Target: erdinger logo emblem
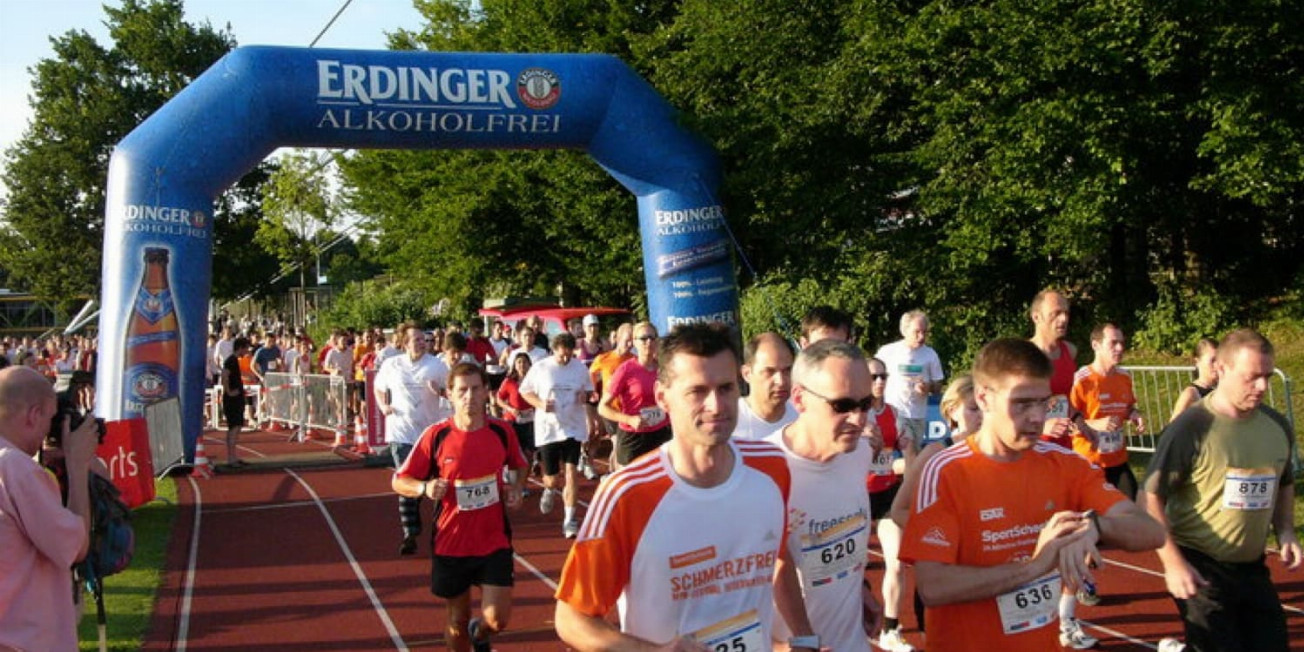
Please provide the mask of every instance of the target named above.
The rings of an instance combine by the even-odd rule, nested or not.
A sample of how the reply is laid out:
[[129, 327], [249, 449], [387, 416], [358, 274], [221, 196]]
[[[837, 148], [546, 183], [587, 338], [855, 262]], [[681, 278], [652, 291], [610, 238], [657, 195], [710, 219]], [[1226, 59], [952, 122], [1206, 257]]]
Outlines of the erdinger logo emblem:
[[517, 94], [525, 105], [532, 109], [541, 110], [551, 108], [559, 101], [560, 93], [560, 83], [556, 74], [549, 70], [541, 68], [529, 68], [522, 71], [516, 81]]

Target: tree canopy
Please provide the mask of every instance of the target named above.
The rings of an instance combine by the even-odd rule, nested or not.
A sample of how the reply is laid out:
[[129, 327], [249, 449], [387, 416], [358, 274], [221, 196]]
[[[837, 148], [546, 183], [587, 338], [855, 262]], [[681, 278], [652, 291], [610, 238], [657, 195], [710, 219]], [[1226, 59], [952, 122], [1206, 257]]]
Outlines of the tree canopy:
[[[1040, 287], [1058, 285], [1074, 299], [1078, 329], [1108, 318], [1138, 329], [1157, 347], [1175, 347], [1208, 330], [1257, 315], [1297, 285], [1304, 231], [1296, 212], [1304, 180], [1303, 16], [1274, 1], [1166, 3], [1114, 0], [954, 3], [943, 0], [799, 2], [763, 0], [620, 3], [543, 0], [538, 2], [421, 0], [425, 29], [395, 35], [394, 47], [433, 50], [617, 53], [651, 82], [723, 154], [727, 217], [749, 264], [742, 275], [745, 314], [751, 331], [796, 321], [805, 306], [823, 299], [855, 312], [869, 342], [896, 338], [896, 315], [916, 307], [933, 313], [939, 349], [960, 356], [996, 334], [1026, 333], [1025, 304]], [[427, 279], [435, 292], [471, 303], [493, 290], [530, 293], [564, 283], [589, 301], [639, 303], [641, 286], [633, 200], [581, 155], [564, 152], [364, 152], [343, 167], [358, 210], [376, 218], [382, 255]]]

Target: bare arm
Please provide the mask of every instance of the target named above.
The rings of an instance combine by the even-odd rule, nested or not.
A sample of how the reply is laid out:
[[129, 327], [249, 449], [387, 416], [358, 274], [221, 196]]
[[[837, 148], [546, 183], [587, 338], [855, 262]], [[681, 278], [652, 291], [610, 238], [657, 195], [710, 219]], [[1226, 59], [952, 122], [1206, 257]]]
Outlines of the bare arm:
[[1136, 552], [1153, 550], [1162, 546], [1166, 539], [1166, 526], [1155, 520], [1147, 512], [1131, 501], [1125, 500], [1117, 503], [1097, 519], [1101, 530], [1099, 537], [1101, 542], [1127, 551]]
[[1193, 387], [1187, 386], [1179, 395], [1174, 405], [1174, 407], [1169, 419], [1170, 422], [1176, 419], [1177, 417], [1198, 400], [1198, 391]]
[[522, 398], [536, 409], [541, 410], [546, 410], [546, 402], [533, 392], [523, 391], [521, 393]]
[[904, 529], [908, 521], [920, 475], [923, 466], [931, 457], [944, 449], [940, 443], [933, 443], [925, 447], [915, 456], [913, 462], [907, 464], [902, 484], [893, 502], [888, 515], [898, 527]]
[[708, 648], [686, 637], [680, 636], [665, 645], [660, 645], [622, 633], [613, 625], [601, 617], [591, 616], [579, 611], [564, 601], [558, 601], [555, 609], [554, 620], [556, 632], [563, 642], [580, 652], [600, 651], [607, 652], [708, 652]]
[[1157, 553], [1163, 567], [1166, 586], [1171, 595], [1179, 599], [1187, 599], [1194, 596], [1200, 587], [1207, 586], [1208, 582], [1187, 561], [1176, 544], [1168, 534], [1169, 530], [1165, 512], [1166, 501], [1161, 497], [1143, 489], [1140, 494], [1145, 511], [1160, 525], [1164, 533], [1164, 540]]
[[1280, 483], [1274, 506], [1274, 512], [1272, 521], [1278, 544], [1282, 561], [1288, 570], [1293, 571], [1300, 567], [1302, 555], [1301, 547], [1294, 530], [1294, 488], [1293, 484]]
[[[627, 415], [620, 411], [614, 408], [612, 404], [616, 397], [608, 392], [604, 392], [599, 402], [597, 410], [598, 414], [611, 421], [637, 428], [639, 419], [637, 416]], [[631, 419], [635, 423], [630, 423]]]
[[796, 636], [806, 636], [814, 633], [801, 591], [801, 585], [797, 570], [797, 565], [792, 557], [791, 548], [786, 548], [776, 562], [773, 585], [775, 609], [787, 624], [790, 631]]
[[401, 496], [412, 498], [425, 497], [435, 501], [441, 500], [447, 489], [448, 481], [442, 478], [425, 481], [405, 476], [401, 476], [396, 473], [393, 477], [391, 483], [392, 489]]
[[64, 429], [65, 457], [68, 485], [68, 509], [82, 519], [84, 535], [76, 558], [79, 562], [85, 557], [89, 547], [89, 535], [91, 524], [91, 510], [89, 494], [89, 475], [91, 467], [91, 461], [95, 459], [95, 449], [98, 442], [98, 435], [95, 419], [87, 418], [76, 430], [69, 433], [65, 424]]

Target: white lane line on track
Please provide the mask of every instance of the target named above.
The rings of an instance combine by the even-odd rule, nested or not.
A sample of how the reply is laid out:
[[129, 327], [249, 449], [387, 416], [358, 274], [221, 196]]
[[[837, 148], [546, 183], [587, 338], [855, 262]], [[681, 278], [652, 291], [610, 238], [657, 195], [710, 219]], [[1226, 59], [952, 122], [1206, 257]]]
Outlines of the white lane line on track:
[[[237, 444], [236, 448], [241, 451], [254, 455], [261, 458], [266, 458], [267, 455], [248, 446]], [[225, 441], [224, 437], [220, 437], [213, 435], [205, 435], [204, 438], [206, 441], [213, 442], [214, 445], [218, 445], [225, 446]]]
[[[1164, 574], [1160, 572], [1116, 560], [1105, 558], [1106, 563], [1121, 567], [1126, 569], [1164, 579]], [[1287, 611], [1298, 614], [1304, 615], [1304, 610], [1293, 606], [1282, 603], [1282, 608]]]
[[[276, 504], [226, 508], [209, 510], [213, 514], [223, 514], [272, 510], [310, 506], [315, 505], [314, 501], [308, 500], [295, 500]], [[323, 499], [322, 503], [332, 503], [371, 499], [379, 497], [393, 497], [397, 495], [392, 492], [380, 492], [351, 496]]]
[[180, 616], [175, 644], [175, 651], [180, 652], [185, 652], [188, 643], [189, 619], [196, 571], [202, 509], [202, 495], [200, 489], [193, 476], [188, 476], [187, 479], [191, 485], [194, 496], [194, 519], [188, 556], [187, 567], [182, 589], [183, 595], [180, 607]]
[[1114, 629], [1095, 624], [1078, 618], [1078, 622], [1090, 629], [1094, 629], [1108, 634], [1114, 637], [1148, 649], [1157, 649], [1156, 645], [1127, 635]]
[[313, 498], [331, 530], [341, 550], [345, 556], [391, 638], [397, 651], [407, 652], [408, 648], [395, 626], [348, 545], [333, 518], [317, 493], [304, 479], [292, 470], [285, 468], [285, 472], [295, 478]]
[[513, 555], [514, 559], [549, 587], [551, 591], [555, 592], [558, 588], [558, 584], [536, 567], [531, 564], [521, 555], [514, 553]]

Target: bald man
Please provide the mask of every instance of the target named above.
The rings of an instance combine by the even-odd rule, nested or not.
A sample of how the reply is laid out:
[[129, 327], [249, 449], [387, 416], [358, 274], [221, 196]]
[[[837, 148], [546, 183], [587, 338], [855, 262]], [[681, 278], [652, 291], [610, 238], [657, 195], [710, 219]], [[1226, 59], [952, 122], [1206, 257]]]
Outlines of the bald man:
[[88, 473], [98, 439], [95, 419], [86, 419], [77, 430], [69, 433], [65, 423], [62, 444], [68, 479], [68, 507], [63, 507], [58, 481], [35, 461], [56, 412], [56, 395], [49, 381], [30, 368], [18, 366], [0, 370], [0, 550], [5, 551], [0, 557], [0, 649], [49, 650], [76, 650], [78, 612], [71, 595], [72, 579], [71, 566], [85, 556], [88, 547], [90, 520]]

